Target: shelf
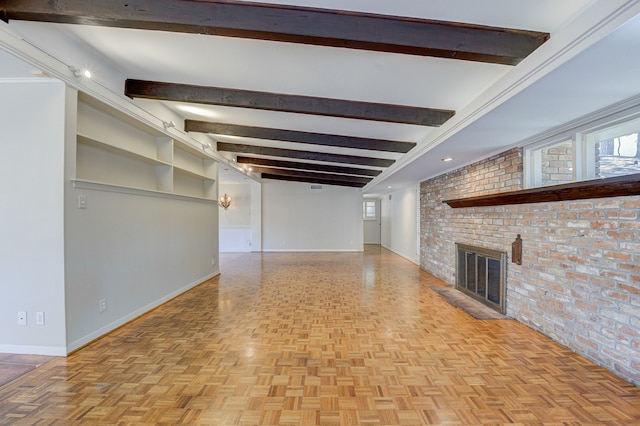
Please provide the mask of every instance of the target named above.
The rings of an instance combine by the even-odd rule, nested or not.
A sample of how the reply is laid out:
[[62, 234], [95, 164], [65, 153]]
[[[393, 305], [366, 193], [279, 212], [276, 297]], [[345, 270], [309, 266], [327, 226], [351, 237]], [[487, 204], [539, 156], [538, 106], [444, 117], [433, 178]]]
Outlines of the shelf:
[[79, 95], [76, 135], [75, 182], [85, 182], [78, 184], [106, 190], [144, 195], [185, 197], [194, 199], [215, 200], [217, 195], [217, 162], [201, 149], [158, 132], [151, 128], [129, 120], [94, 100], [86, 99], [84, 95]]
[[77, 188], [104, 191], [109, 192], [148, 196], [160, 198], [184, 200], [193, 200], [208, 203], [217, 203], [216, 199], [206, 198], [185, 194], [174, 193], [170, 192], [151, 190], [143, 188], [139, 188], [92, 181], [80, 179], [71, 179], [72, 187]]
[[174, 172], [180, 174], [188, 176], [199, 179], [214, 180], [216, 180], [214, 178], [207, 175], [198, 173], [191, 170], [176, 166], [174, 166]]
[[86, 136], [79, 134], [78, 133], [77, 138], [78, 143], [100, 148], [100, 149], [145, 162], [154, 165], [171, 166], [171, 164], [148, 156], [115, 146], [105, 142], [102, 142]]
[[601, 198], [623, 196], [640, 195], [640, 174], [634, 174], [625, 176], [577, 182], [558, 185], [480, 196], [457, 199], [444, 200], [443, 202], [454, 208], [493, 206], [560, 201]]

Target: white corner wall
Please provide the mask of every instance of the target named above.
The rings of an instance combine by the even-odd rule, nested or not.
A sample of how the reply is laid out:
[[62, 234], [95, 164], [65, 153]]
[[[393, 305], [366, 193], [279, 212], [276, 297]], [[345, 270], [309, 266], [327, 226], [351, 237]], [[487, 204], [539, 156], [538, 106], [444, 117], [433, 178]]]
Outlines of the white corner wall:
[[390, 194], [384, 195], [381, 199], [381, 245], [416, 264], [420, 264], [418, 249], [418, 220], [419, 220], [417, 203], [419, 199], [417, 193], [418, 185], [413, 185], [395, 191]]
[[[64, 180], [65, 84], [49, 79], [34, 79], [34, 81], [0, 81], [0, 126], [2, 130], [0, 164], [1, 173], [0, 188], [0, 352], [66, 355], [64, 280], [64, 213], [63, 202]], [[27, 326], [17, 326], [17, 311], [27, 311]], [[44, 312], [44, 325], [36, 325], [36, 312]]]
[[220, 233], [219, 242], [220, 252], [250, 252], [252, 249], [252, 224], [251, 220], [252, 216], [251, 212], [252, 206], [252, 190], [250, 184], [226, 184], [220, 183], [218, 192], [220, 198], [226, 193], [233, 199], [228, 209], [219, 208], [219, 229]]
[[363, 251], [362, 194], [360, 189], [325, 185], [319, 190], [310, 190], [310, 184], [264, 180], [262, 186], [262, 207], [263, 251]]

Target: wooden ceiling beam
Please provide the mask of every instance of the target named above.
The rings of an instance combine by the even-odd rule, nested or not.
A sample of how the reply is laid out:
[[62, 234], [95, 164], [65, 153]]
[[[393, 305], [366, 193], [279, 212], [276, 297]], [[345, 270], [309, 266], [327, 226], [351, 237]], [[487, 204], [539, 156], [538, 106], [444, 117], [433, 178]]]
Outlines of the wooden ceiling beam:
[[326, 162], [354, 164], [367, 166], [380, 167], [389, 167], [396, 161], [392, 159], [388, 159], [336, 154], [294, 150], [250, 145], [235, 144], [223, 142], [217, 142], [217, 151], [232, 152], [247, 154], [252, 154], [275, 157], [296, 158], [296, 159]]
[[125, 2], [118, 0], [87, 1], [83, 0], [1, 0], [0, 5], [0, 16], [5, 20], [11, 19], [104, 26], [213, 35], [356, 49], [515, 65], [550, 38], [547, 33], [470, 24], [338, 10], [323, 9], [289, 5], [254, 3], [229, 0], [188, 1], [180, 0], [133, 0]]
[[323, 173], [306, 172], [294, 170], [278, 169], [266, 167], [261, 167], [252, 167], [252, 172], [282, 176], [295, 177], [303, 179], [319, 179], [329, 181], [347, 182], [359, 184], [363, 186], [372, 180], [371, 178], [343, 175]]
[[320, 145], [337, 147], [402, 153], [406, 153], [415, 147], [415, 143], [357, 137], [299, 131], [258, 127], [190, 120], [185, 120], [185, 131], [244, 137], [267, 140]]
[[294, 176], [285, 176], [267, 173], [264, 173], [260, 176], [265, 179], [301, 182], [328, 185], [342, 186], [362, 188], [364, 184], [354, 182], [342, 181], [329, 180], [313, 178], [305, 178]]
[[128, 79], [125, 83], [125, 95], [131, 98], [138, 98], [193, 103], [275, 111], [377, 121], [390, 122], [436, 127], [441, 125], [454, 115], [454, 111], [426, 108], [326, 98], [214, 87], [162, 82]]
[[276, 160], [241, 156], [236, 156], [236, 162], [240, 164], [247, 164], [277, 168], [316, 171], [352, 175], [370, 176], [374, 177], [380, 174], [381, 170], [350, 167], [335, 166], [323, 164]]

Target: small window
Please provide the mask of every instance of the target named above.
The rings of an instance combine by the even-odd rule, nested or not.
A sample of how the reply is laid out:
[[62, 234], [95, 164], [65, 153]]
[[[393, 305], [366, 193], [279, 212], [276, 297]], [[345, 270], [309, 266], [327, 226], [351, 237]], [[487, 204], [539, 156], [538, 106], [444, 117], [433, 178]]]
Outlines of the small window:
[[363, 219], [368, 220], [372, 220], [376, 219], [376, 201], [364, 201], [363, 204]]
[[533, 171], [533, 184], [537, 187], [561, 184], [575, 181], [574, 171], [575, 151], [573, 140], [564, 141], [532, 150], [530, 154], [534, 156]]
[[589, 178], [603, 178], [621, 176], [638, 173], [640, 173], [640, 139], [639, 135], [640, 127], [640, 119], [634, 120], [587, 134], [586, 138], [591, 147], [595, 156], [594, 161], [590, 164], [588, 172]]
[[[526, 149], [525, 170], [526, 187], [542, 187], [592, 179], [609, 178], [640, 173], [640, 115], [637, 110], [632, 117], [628, 115], [614, 119], [603, 118], [566, 132], [563, 139], [549, 140], [536, 142]], [[640, 105], [635, 109], [640, 110]]]

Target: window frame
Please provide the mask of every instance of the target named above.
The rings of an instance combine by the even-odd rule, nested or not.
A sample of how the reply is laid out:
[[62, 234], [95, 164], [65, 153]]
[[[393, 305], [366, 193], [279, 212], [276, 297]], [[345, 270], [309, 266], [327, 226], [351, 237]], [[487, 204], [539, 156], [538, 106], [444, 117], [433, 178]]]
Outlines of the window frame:
[[524, 157], [523, 168], [524, 188], [541, 188], [541, 149], [571, 140], [573, 144], [573, 182], [577, 182], [600, 178], [595, 176], [596, 163], [595, 146], [599, 135], [608, 132], [615, 134], [631, 129], [629, 133], [640, 131], [638, 124], [640, 125], [640, 95], [628, 100], [569, 123], [550, 132], [523, 142], [523, 153]]
[[[377, 220], [378, 214], [377, 200], [363, 200], [363, 212], [362, 214], [363, 220]], [[367, 206], [370, 202], [373, 206], [373, 216], [369, 216], [367, 213]]]

